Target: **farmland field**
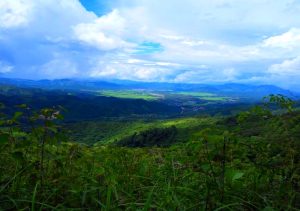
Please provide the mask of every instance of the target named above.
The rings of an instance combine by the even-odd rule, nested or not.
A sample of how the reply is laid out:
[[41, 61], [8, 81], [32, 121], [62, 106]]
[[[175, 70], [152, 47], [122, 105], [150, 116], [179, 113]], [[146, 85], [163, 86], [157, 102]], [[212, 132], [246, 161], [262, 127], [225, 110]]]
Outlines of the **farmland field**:
[[142, 91], [128, 90], [102, 90], [104, 91], [99, 91], [98, 93], [103, 96], [120, 98], [133, 99], [141, 99], [151, 101], [156, 100], [160, 98], [160, 96], [146, 92]]
[[179, 92], [175, 94], [177, 94], [187, 96], [194, 97], [202, 100], [213, 101], [226, 101], [230, 99], [229, 97], [223, 96], [218, 96], [217, 94], [205, 92]]
[[102, 96], [131, 99], [141, 99], [151, 101], [161, 99], [165, 96], [163, 95], [168, 95], [171, 97], [175, 98], [179, 96], [195, 98], [197, 99], [209, 101], [214, 101], [218, 102], [230, 100], [231, 98], [224, 96], [219, 96], [215, 94], [211, 93], [201, 92], [175, 92], [172, 94], [170, 94], [162, 92], [164, 94], [151, 93], [150, 91], [138, 90], [101, 90], [103, 91], [99, 91], [96, 93]]

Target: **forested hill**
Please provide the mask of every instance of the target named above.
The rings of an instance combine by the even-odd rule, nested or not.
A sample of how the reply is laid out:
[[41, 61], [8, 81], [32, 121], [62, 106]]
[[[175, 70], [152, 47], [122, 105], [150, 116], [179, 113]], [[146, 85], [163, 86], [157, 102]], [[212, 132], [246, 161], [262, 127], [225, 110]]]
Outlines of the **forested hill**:
[[8, 86], [0, 86], [0, 102], [5, 104], [8, 113], [13, 113], [15, 110], [15, 105], [24, 104], [30, 105], [34, 109], [40, 109], [46, 107], [61, 106], [67, 111], [64, 113], [66, 120], [77, 120], [96, 119], [104, 117], [127, 117], [134, 116], [159, 116], [178, 115], [180, 112], [180, 108], [162, 103], [158, 102], [142, 100], [143, 99], [125, 99], [110, 97], [92, 95], [81, 93], [71, 93], [60, 91], [47, 91], [39, 89], [27, 89]]

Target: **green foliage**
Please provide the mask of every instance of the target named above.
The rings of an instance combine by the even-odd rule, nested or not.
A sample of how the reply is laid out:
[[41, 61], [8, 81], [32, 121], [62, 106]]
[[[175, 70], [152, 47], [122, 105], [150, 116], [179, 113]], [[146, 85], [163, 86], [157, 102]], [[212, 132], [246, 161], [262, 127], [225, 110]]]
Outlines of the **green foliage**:
[[[20, 110], [10, 117], [1, 117], [0, 142], [0, 210], [7, 210], [296, 210], [300, 208], [300, 153], [300, 114], [293, 111], [276, 115], [271, 113], [265, 108], [253, 108], [245, 114], [229, 119], [180, 119], [161, 122], [156, 129], [150, 128], [137, 133], [128, 144], [133, 144], [135, 148], [120, 147], [113, 145], [106, 145], [90, 147], [69, 141], [58, 121], [62, 118], [57, 108], [46, 108], [34, 113], [26, 106], [20, 106]], [[157, 145], [173, 143], [172, 138], [179, 133], [188, 137], [188, 142], [174, 144], [168, 147], [144, 147], [153, 142]], [[254, 127], [257, 131], [248, 131]], [[196, 120], [201, 121], [199, 126]]]
[[267, 97], [263, 98], [268, 101], [264, 104], [267, 106], [271, 106], [272, 104], [282, 109], [284, 109], [288, 111], [288, 112], [292, 112], [293, 111], [293, 107], [295, 103], [294, 101], [289, 98], [282, 95], [281, 94], [275, 95], [272, 94]]
[[[62, 113], [68, 121], [77, 120], [75, 121], [84, 120], [97, 120], [104, 117], [131, 117], [142, 116], [147, 117], [152, 116], [164, 116], [177, 114], [180, 112], [180, 108], [157, 101], [138, 99], [129, 99], [108, 97], [82, 92], [68, 93], [61, 91], [48, 91], [37, 89], [26, 89], [15, 87], [11, 87], [7, 90], [0, 86], [0, 102], [3, 102], [7, 106], [4, 108], [6, 115], [12, 115], [21, 108], [14, 105], [18, 104], [24, 105], [30, 105], [30, 109], [35, 110], [40, 110], [46, 107], [52, 108], [51, 107], [60, 105], [64, 107]], [[69, 112], [65, 112], [66, 109]]]
[[68, 131], [68, 135], [70, 139], [77, 142], [86, 144], [91, 145], [100, 145], [114, 143], [131, 136], [136, 133], [140, 133], [156, 128], [166, 128], [174, 126], [178, 129], [176, 135], [174, 142], [186, 142], [197, 137], [197, 132], [204, 127], [209, 127], [217, 122], [219, 118], [215, 118], [204, 116], [184, 118], [166, 119], [162, 120], [152, 119], [154, 120], [138, 119], [134, 120], [130, 119], [111, 119], [95, 121], [84, 121], [67, 123], [62, 126]]
[[9, 134], [5, 133], [0, 133], [0, 145], [3, 145], [8, 143], [10, 136], [9, 138]]
[[272, 117], [272, 110], [280, 108], [290, 113], [293, 111], [293, 107], [295, 103], [294, 101], [293, 101], [289, 98], [279, 94], [277, 95], [273, 95], [273, 94], [263, 98], [264, 102], [265, 103], [261, 106], [255, 106], [248, 111], [242, 112], [239, 114], [238, 119], [239, 122], [243, 122], [243, 121], [251, 119], [255, 121], [260, 120], [263, 118], [265, 119], [270, 117], [271, 115]]
[[177, 128], [174, 126], [167, 128], [155, 128], [138, 133], [140, 134], [135, 133], [131, 136], [125, 138], [117, 142], [117, 145], [122, 146], [134, 147], [138, 147], [163, 146], [169, 146], [175, 143], [175, 137], [177, 133]]

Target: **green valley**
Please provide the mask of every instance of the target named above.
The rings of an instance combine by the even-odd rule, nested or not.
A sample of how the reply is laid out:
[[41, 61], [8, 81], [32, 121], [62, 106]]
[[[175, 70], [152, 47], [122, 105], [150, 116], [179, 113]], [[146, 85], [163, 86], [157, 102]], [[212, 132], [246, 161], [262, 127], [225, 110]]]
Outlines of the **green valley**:
[[64, 0], [0, 0], [0, 211], [300, 211], [300, 0]]
[[252, 100], [245, 101], [233, 96], [210, 92], [149, 90], [137, 91], [104, 89], [100, 97], [98, 91], [41, 89], [5, 85], [0, 90], [1, 111], [0, 124], [0, 210], [298, 210], [300, 198], [300, 158], [300, 124], [299, 101], [282, 95], [268, 95], [259, 102]]

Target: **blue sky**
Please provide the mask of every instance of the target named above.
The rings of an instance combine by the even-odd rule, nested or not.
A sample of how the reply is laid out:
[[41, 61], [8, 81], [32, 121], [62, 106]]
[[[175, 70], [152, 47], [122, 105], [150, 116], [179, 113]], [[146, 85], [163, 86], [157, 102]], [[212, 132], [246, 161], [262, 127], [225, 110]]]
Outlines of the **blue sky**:
[[158, 81], [200, 83], [225, 83], [229, 82], [261, 84], [272, 84], [296, 90], [300, 87], [300, 0], [253, 0], [249, 1], [239, 0], [163, 0], [14, 0], [0, 0], [0, 76], [36, 79], [79, 78], [120, 79], [146, 81]]

